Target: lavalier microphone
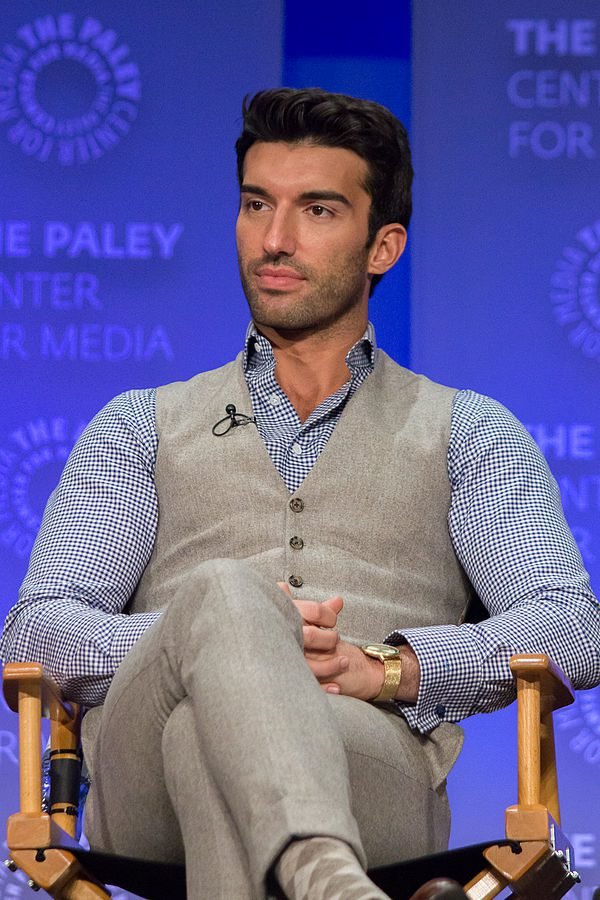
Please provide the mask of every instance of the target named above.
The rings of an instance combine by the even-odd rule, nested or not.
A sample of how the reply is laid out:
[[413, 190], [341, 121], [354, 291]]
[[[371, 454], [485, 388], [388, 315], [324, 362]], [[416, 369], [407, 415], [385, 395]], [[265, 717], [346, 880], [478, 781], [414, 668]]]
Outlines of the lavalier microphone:
[[256, 424], [256, 418], [240, 413], [238, 413], [234, 404], [230, 403], [225, 408], [226, 416], [218, 421], [212, 428], [212, 434], [218, 437], [226, 435], [232, 428], [242, 425], [252, 424]]

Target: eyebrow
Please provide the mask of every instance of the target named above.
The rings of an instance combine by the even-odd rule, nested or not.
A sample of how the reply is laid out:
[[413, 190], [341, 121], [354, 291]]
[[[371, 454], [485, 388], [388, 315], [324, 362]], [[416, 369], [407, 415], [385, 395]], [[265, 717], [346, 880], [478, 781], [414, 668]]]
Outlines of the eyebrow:
[[314, 200], [337, 201], [349, 207], [352, 205], [346, 196], [336, 191], [326, 190], [317, 190], [313, 191], [307, 191], [300, 195], [300, 199], [305, 200]]
[[[348, 207], [353, 206], [346, 196], [338, 192], [329, 190], [312, 190], [306, 191], [299, 195], [299, 200], [304, 201], [333, 201], [341, 203]], [[242, 184], [240, 189], [241, 193], [249, 193], [258, 195], [267, 199], [272, 199], [272, 195], [265, 189], [259, 186], [250, 184]]]

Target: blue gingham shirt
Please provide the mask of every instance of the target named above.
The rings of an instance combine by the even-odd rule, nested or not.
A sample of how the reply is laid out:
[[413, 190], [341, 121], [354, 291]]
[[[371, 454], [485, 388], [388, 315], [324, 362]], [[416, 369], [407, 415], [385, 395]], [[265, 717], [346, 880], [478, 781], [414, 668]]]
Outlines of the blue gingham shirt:
[[376, 350], [374, 327], [370, 323], [364, 337], [352, 347], [346, 357], [346, 363], [351, 374], [351, 379], [324, 401], [314, 410], [306, 421], [302, 423], [293, 405], [275, 378], [275, 361], [270, 342], [250, 325], [246, 337], [246, 348], [244, 356], [244, 368], [258, 430], [273, 462], [291, 493], [297, 490], [310, 471], [334, 430], [346, 404], [361, 384], [373, 370]]
[[[408, 641], [420, 659], [421, 681], [417, 704], [396, 704], [413, 729], [426, 733], [440, 723], [499, 708], [514, 698], [508, 661], [512, 652], [547, 652], [561, 665], [577, 688], [590, 688], [600, 682], [600, 608], [591, 590], [581, 558], [563, 515], [558, 489], [539, 450], [521, 424], [499, 403], [471, 391], [459, 391], [454, 398], [448, 456], [451, 500], [447, 524], [455, 552], [491, 617], [482, 623], [401, 629], [387, 636], [374, 634], [372, 640]], [[42, 660], [69, 697], [89, 706], [100, 704], [123, 657], [161, 613], [127, 614], [123, 611], [152, 553], [159, 516], [153, 473], [159, 440], [155, 429], [155, 390], [131, 390], [113, 399], [94, 419], [74, 447], [58, 486], [50, 498], [17, 604], [9, 611], [0, 645], [3, 660]], [[259, 432], [290, 493], [297, 489], [330, 438], [347, 402], [373, 369], [377, 351], [372, 326], [346, 356], [351, 379], [319, 406], [303, 424], [275, 378], [273, 353], [269, 342], [251, 327], [247, 333], [244, 369]]]

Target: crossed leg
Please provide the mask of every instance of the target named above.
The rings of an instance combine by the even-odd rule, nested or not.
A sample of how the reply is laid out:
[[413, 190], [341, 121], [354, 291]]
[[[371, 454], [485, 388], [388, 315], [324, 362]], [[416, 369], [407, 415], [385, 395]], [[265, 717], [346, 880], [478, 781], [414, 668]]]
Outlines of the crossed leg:
[[158, 622], [140, 639], [118, 669], [104, 707], [86, 823], [91, 846], [145, 858], [186, 861], [188, 897], [264, 898], [267, 874], [290, 840], [321, 835], [347, 843], [364, 866], [382, 864], [442, 848], [447, 840], [449, 817], [444, 789], [435, 789], [423, 744], [399, 717], [352, 698], [325, 695], [303, 659], [301, 619], [289, 597], [240, 561], [221, 560], [200, 564], [177, 592]]

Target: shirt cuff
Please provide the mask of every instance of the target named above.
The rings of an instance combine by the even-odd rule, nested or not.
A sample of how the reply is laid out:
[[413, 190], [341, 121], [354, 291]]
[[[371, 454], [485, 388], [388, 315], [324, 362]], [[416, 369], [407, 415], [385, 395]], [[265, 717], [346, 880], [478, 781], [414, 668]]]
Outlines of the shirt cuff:
[[442, 625], [394, 631], [385, 638], [385, 642], [396, 645], [406, 643], [410, 645], [417, 657], [420, 667], [420, 683], [417, 702], [412, 704], [395, 700], [395, 705], [413, 730], [426, 734], [443, 722], [456, 722], [476, 712], [483, 691], [484, 669], [480, 648], [474, 640], [469, 626]]

